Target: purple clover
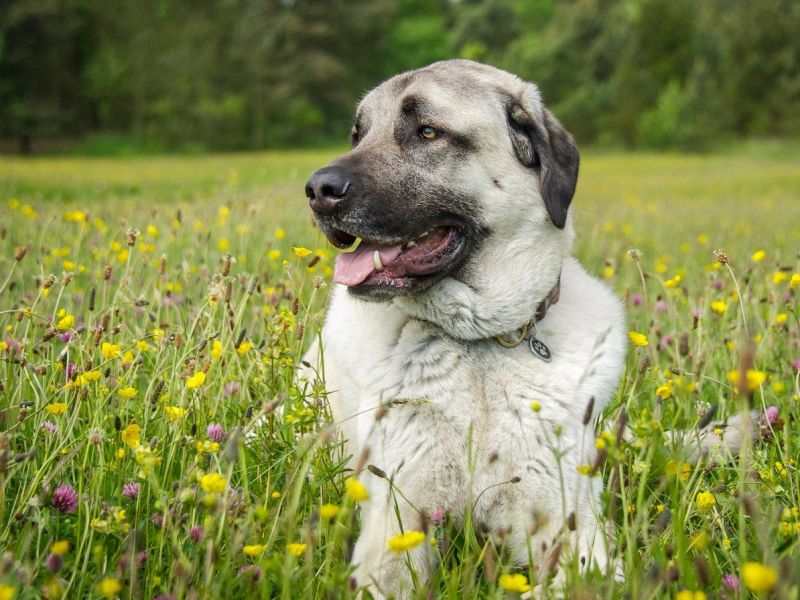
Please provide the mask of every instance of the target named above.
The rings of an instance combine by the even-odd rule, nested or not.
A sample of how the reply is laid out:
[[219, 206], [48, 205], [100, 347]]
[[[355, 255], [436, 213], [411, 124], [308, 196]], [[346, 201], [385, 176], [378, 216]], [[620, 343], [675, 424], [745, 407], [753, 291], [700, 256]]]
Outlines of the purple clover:
[[64, 561], [62, 556], [56, 554], [50, 553], [46, 559], [46, 566], [49, 572], [54, 573], [58, 572], [62, 568]]
[[122, 487], [122, 495], [126, 498], [132, 500], [137, 498], [140, 491], [140, 486], [138, 482], [131, 482], [125, 483]]
[[72, 379], [75, 374], [77, 370], [77, 365], [73, 363], [69, 363], [66, 367], [66, 374], [68, 379], [72, 380]]
[[641, 306], [643, 302], [643, 298], [641, 294], [637, 293], [633, 295], [632, 295], [630, 299], [633, 306]]
[[727, 592], [731, 592], [733, 595], [737, 594], [740, 586], [739, 580], [737, 576], [733, 573], [729, 573], [724, 575], [722, 579], [722, 584], [721, 597], [725, 600], [731, 600], [731, 596], [728, 596]]
[[767, 422], [771, 425], [776, 423], [778, 419], [779, 415], [779, 408], [775, 406], [771, 406], [766, 409], [764, 417]]
[[437, 526], [442, 526], [445, 521], [445, 512], [442, 506], [437, 507], [431, 512], [430, 517], [432, 523]]
[[150, 519], [152, 524], [158, 528], [161, 528], [163, 525], [163, 521], [164, 521], [163, 517], [159, 512], [158, 514], [157, 512], [152, 514], [151, 519]]
[[203, 535], [203, 531], [202, 527], [196, 525], [191, 528], [189, 532], [189, 535], [192, 541], [196, 543], [200, 541]]
[[224, 441], [225, 437], [225, 432], [221, 424], [213, 423], [208, 426], [207, 430], [207, 434], [209, 439], [214, 442], [220, 442]]
[[261, 570], [258, 566], [248, 565], [241, 566], [238, 570], [237, 575], [241, 577], [247, 574], [251, 575], [253, 582], [257, 582], [261, 576]]
[[668, 334], [663, 337], [659, 343], [659, 348], [663, 350], [664, 349], [668, 348], [674, 341], [674, 336]]
[[663, 300], [659, 300], [655, 303], [654, 308], [655, 312], [658, 313], [666, 312], [667, 311], [669, 306], [667, 302]]
[[237, 382], [227, 382], [224, 387], [224, 395], [227, 397], [239, 394], [241, 390], [241, 385]]
[[53, 423], [49, 421], [44, 421], [46, 422], [42, 423], [41, 428], [48, 432], [52, 434], [54, 434], [58, 432], [58, 430], [57, 426]]
[[72, 486], [68, 484], [62, 484], [55, 489], [52, 496], [51, 505], [63, 513], [74, 513], [78, 506], [78, 495]]
[[795, 371], [800, 371], [800, 358], [797, 358], [792, 362], [792, 366]]

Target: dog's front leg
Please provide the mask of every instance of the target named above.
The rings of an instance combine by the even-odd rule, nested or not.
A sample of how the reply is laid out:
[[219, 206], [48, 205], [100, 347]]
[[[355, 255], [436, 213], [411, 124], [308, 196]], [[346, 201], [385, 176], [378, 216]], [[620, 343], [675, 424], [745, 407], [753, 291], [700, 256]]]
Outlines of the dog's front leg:
[[361, 505], [362, 517], [362, 527], [360, 536], [355, 546], [352, 562], [356, 566], [354, 576], [359, 587], [367, 588], [375, 598], [406, 598], [412, 596], [414, 587], [425, 583], [430, 577], [434, 560], [431, 545], [425, 541], [407, 550], [400, 548], [390, 549], [389, 542], [403, 532], [418, 531], [424, 534], [424, 518], [405, 500], [398, 494], [394, 493], [388, 481], [379, 480], [370, 486], [371, 499]]

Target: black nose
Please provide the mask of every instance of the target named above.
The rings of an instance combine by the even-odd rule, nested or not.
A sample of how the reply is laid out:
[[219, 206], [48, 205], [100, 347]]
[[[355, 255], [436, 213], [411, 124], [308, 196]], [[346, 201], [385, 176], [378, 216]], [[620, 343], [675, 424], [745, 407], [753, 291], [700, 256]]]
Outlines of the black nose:
[[305, 191], [312, 209], [316, 212], [326, 214], [332, 212], [345, 198], [351, 187], [351, 182], [346, 172], [341, 167], [324, 167], [313, 174], [306, 184]]

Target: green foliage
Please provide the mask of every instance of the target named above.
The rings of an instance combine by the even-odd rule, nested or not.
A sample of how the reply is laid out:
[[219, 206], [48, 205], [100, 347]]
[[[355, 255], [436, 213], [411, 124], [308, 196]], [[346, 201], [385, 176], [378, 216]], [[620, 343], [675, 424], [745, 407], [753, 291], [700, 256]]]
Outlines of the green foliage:
[[400, 0], [257, 0], [210, 0], [201, 9], [186, 0], [121, 0], [113, 2], [10, 0], [0, 5], [0, 136], [3, 146], [28, 151], [107, 133], [131, 136], [140, 147], [234, 149], [296, 146], [346, 138], [354, 104], [364, 91], [395, 73], [454, 56], [494, 63], [540, 84], [546, 102], [580, 141], [656, 147], [706, 147], [731, 136], [800, 136], [800, 3], [790, 0], [748, 2], [673, 0]]

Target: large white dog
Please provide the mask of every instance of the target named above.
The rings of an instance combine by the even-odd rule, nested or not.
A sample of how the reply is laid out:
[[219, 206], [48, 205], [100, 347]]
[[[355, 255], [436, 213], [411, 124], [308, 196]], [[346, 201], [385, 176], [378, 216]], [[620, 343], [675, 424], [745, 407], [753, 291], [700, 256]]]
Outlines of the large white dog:
[[[318, 225], [334, 245], [346, 249], [361, 238], [358, 248], [337, 258], [334, 289], [322, 337], [324, 371], [331, 407], [370, 498], [361, 505], [363, 525], [353, 556], [358, 582], [378, 595], [406, 595], [412, 586], [405, 555], [390, 552], [386, 542], [402, 530], [424, 530], [431, 512], [444, 509], [457, 521], [474, 502], [473, 519], [488, 531], [503, 529], [517, 564], [528, 564], [530, 555], [542, 567], [554, 560], [553, 552], [602, 569], [610, 568], [607, 533], [599, 524], [601, 479], [581, 475], [575, 468], [595, 462], [593, 421], [609, 400], [623, 368], [626, 345], [623, 307], [617, 297], [571, 258], [574, 231], [569, 207], [575, 189], [579, 157], [571, 136], [544, 106], [536, 86], [500, 69], [457, 59], [399, 75], [374, 88], [359, 105], [352, 133], [353, 149], [313, 175], [305, 188]], [[434, 567], [429, 546], [423, 543], [409, 552], [418, 579], [424, 580]], [[323, 362], [316, 345], [305, 359], [317, 368]], [[368, 463], [387, 474], [383, 478], [363, 469]]]

